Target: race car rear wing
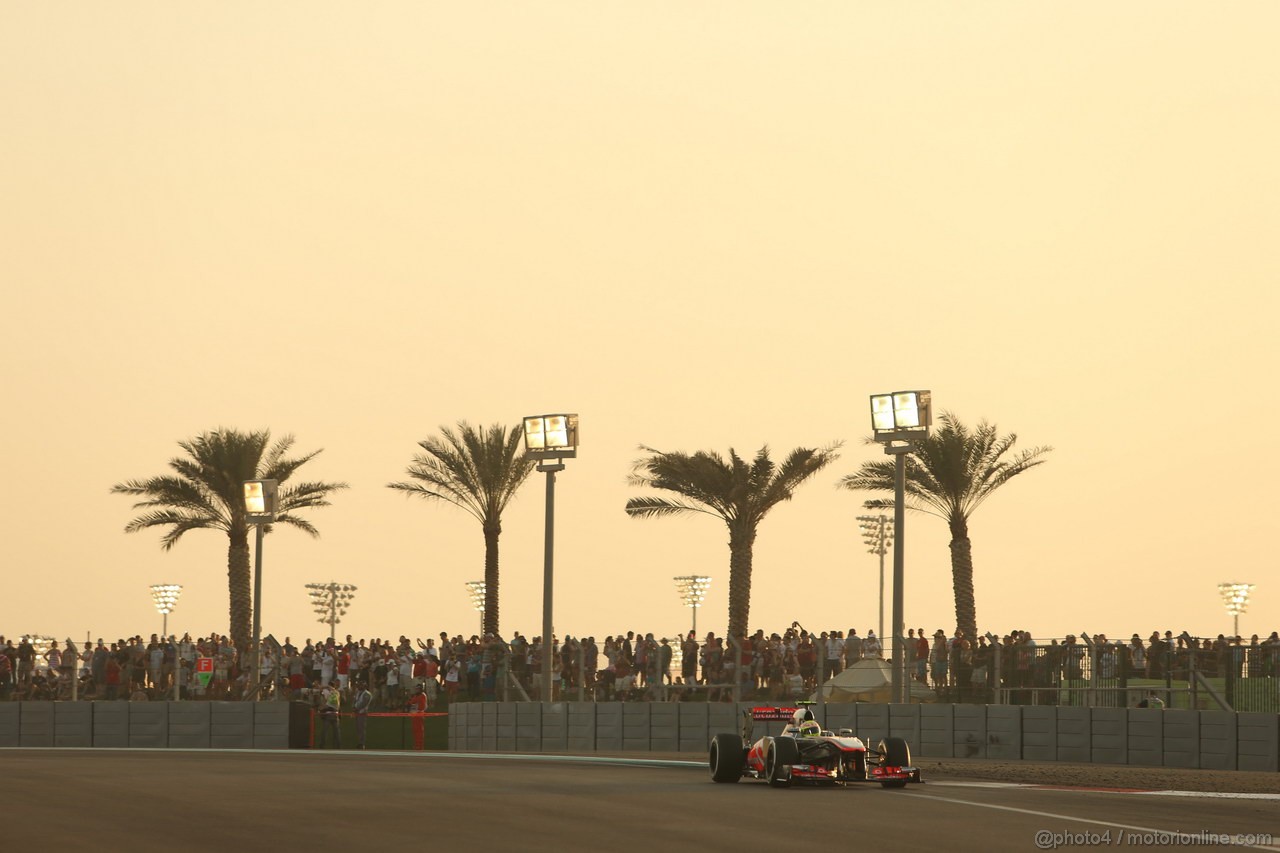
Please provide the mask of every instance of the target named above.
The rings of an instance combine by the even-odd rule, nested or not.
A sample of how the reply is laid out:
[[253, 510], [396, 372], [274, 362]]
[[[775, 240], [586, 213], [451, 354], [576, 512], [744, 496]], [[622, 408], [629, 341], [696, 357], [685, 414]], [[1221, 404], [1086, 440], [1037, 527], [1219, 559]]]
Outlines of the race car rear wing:
[[794, 706], [787, 707], [779, 706], [774, 707], [754, 707], [750, 709], [751, 718], [756, 721], [790, 721], [798, 707]]
[[794, 714], [798, 710], [798, 706], [757, 706], [743, 711], [742, 736], [745, 742], [749, 744], [753, 741], [754, 721], [785, 721], [790, 722]]

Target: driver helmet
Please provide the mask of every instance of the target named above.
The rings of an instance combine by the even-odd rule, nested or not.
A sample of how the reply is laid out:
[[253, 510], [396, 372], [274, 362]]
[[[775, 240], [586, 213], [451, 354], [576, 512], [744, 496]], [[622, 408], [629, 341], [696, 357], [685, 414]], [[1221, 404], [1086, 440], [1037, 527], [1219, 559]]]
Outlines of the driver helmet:
[[798, 727], [807, 721], [815, 721], [814, 713], [808, 707], [803, 707], [797, 709], [792, 716], [792, 724]]
[[799, 729], [798, 736], [806, 738], [816, 738], [821, 736], [821, 729], [819, 725], [816, 721], [809, 720], [801, 724]]

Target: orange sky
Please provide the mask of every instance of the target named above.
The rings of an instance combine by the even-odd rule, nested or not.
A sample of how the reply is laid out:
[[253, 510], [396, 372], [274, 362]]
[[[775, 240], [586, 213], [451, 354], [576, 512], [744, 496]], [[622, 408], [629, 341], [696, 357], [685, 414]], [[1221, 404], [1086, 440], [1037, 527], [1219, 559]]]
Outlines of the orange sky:
[[[869, 393], [930, 387], [937, 407], [1056, 448], [1047, 464], [1010, 484], [971, 519], [981, 628], [1037, 635], [1231, 629], [1214, 587], [1228, 579], [1258, 583], [1242, 634], [1280, 629], [1273, 534], [1280, 465], [1265, 440], [1275, 430], [1280, 203], [1280, 8], [1273, 3], [624, 3], [547, 3], [0, 4], [0, 265], [6, 292], [0, 324], [10, 485], [0, 496], [7, 538], [0, 632], [111, 637], [160, 629], [146, 586], [165, 581], [186, 586], [169, 627], [198, 634], [226, 630], [225, 536], [198, 531], [164, 554], [156, 531], [125, 535], [131, 504], [111, 484], [164, 472], [178, 440], [221, 425], [295, 434], [299, 451], [325, 448], [305, 473], [353, 487], [311, 517], [322, 538], [283, 528], [267, 541], [264, 628], [278, 636], [320, 636], [303, 584], [338, 579], [361, 587], [340, 633], [387, 637], [476, 630], [463, 582], [482, 576], [482, 533], [466, 514], [392, 493], [420, 440], [458, 419], [486, 424], [549, 411], [579, 411], [584, 439], [557, 488], [557, 632], [577, 635], [687, 628], [671, 576], [701, 572], [716, 578], [698, 628], [722, 631], [727, 617], [727, 531], [709, 518], [631, 520], [622, 512], [637, 444], [677, 450], [844, 445], [842, 458], [764, 521], [756, 550], [752, 627], [867, 628], [876, 625], [876, 564], [856, 535], [861, 496], [834, 488], [867, 457]], [[543, 498], [539, 475], [508, 511], [502, 543], [504, 631], [540, 632]], [[908, 517], [908, 624], [954, 628], [945, 524]]]

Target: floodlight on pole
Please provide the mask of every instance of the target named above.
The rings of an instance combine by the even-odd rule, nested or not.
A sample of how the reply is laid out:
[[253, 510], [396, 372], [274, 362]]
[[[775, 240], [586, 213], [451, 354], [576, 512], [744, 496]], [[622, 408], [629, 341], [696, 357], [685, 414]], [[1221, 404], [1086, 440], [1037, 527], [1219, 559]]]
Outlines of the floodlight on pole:
[[309, 583], [305, 585], [314, 610], [317, 614], [319, 623], [330, 625], [330, 639], [334, 640], [336, 626], [347, 611], [357, 590], [355, 585], [332, 582], [324, 583]]
[[167, 616], [175, 608], [183, 587], [177, 584], [155, 584], [150, 586], [150, 590], [153, 601], [158, 611], [163, 616], [162, 639], [168, 637], [167, 624]]
[[674, 578], [677, 590], [684, 605], [692, 609], [692, 633], [696, 638], [696, 619], [697, 609], [702, 605], [713, 579], [708, 576], [695, 575], [693, 576], [678, 576]]
[[860, 531], [868, 548], [868, 553], [879, 555], [879, 609], [878, 636], [884, 639], [885, 571], [885, 557], [894, 540], [893, 529], [888, 524], [888, 517], [882, 513], [874, 516], [857, 516]]
[[252, 627], [252, 664], [253, 684], [256, 689], [260, 681], [260, 654], [262, 570], [264, 527], [276, 520], [277, 511], [278, 481], [274, 479], [262, 479], [244, 481], [244, 506], [246, 523], [256, 525], [256, 541]]
[[1218, 584], [1218, 589], [1228, 613], [1233, 619], [1233, 636], [1239, 636], [1239, 615], [1247, 611], [1250, 594], [1256, 585], [1251, 583], [1227, 582]]
[[465, 582], [473, 608], [480, 613], [481, 626], [479, 634], [484, 635], [484, 616], [486, 608], [486, 599], [487, 585], [485, 581], [471, 581]]
[[932, 418], [931, 391], [917, 389], [870, 396], [870, 407], [874, 439], [884, 445], [885, 453], [895, 458], [894, 494], [894, 566], [893, 570], [892, 657], [891, 702], [908, 702], [904, 649], [904, 537], [905, 515], [905, 456], [914, 449], [915, 442], [927, 437]]
[[579, 434], [579, 416], [575, 414], [551, 414], [523, 417], [524, 444], [526, 456], [538, 461], [537, 470], [547, 474], [544, 552], [544, 588], [540, 701], [552, 702], [552, 662], [554, 658], [553, 619], [554, 496], [555, 492], [555, 473], [564, 469], [563, 459], [576, 457]]

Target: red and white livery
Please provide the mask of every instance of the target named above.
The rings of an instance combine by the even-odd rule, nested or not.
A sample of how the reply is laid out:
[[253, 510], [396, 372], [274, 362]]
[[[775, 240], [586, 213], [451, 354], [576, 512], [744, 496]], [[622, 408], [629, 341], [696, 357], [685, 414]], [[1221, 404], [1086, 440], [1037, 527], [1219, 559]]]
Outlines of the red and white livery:
[[[742, 734], [718, 733], [710, 745], [709, 764], [713, 782], [734, 783], [745, 777], [767, 780], [773, 787], [788, 787], [794, 784], [844, 785], [856, 782], [877, 782], [886, 788], [900, 788], [911, 782], [920, 782], [920, 770], [912, 766], [909, 746], [903, 738], [884, 737], [873, 750], [846, 728], [836, 733], [821, 729], [808, 707], [757, 707], [745, 712]], [[754, 721], [789, 720], [781, 734], [752, 740]]]

